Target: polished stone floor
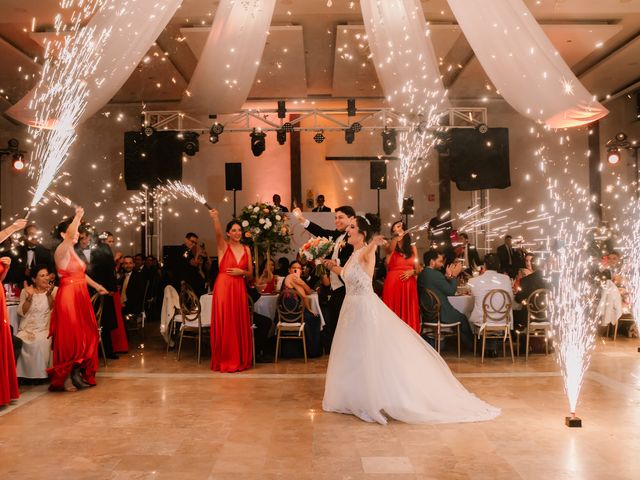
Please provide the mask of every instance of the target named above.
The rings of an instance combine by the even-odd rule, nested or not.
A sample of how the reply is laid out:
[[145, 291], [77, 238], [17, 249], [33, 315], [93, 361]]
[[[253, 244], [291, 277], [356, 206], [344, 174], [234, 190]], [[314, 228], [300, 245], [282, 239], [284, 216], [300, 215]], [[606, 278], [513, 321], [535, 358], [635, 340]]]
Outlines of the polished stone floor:
[[521, 357], [514, 364], [502, 358], [486, 359], [484, 364], [470, 356], [444, 355], [450, 366], [467, 388], [504, 411], [497, 420], [485, 423], [418, 426], [391, 422], [386, 426], [365, 423], [351, 416], [323, 413], [321, 404], [327, 357], [304, 364], [302, 360], [290, 359], [237, 374], [212, 374], [206, 361], [197, 365], [192, 344], [179, 363], [172, 351], [166, 356], [159, 337], [152, 333], [156, 326], [149, 324], [146, 342], [100, 371], [97, 387], [75, 393], [49, 393], [45, 386], [23, 387], [20, 401], [0, 411], [0, 479], [10, 479], [375, 479], [637, 479], [640, 471], [640, 361], [637, 339], [618, 338], [617, 343], [600, 339], [581, 394], [578, 412], [584, 428], [571, 430], [563, 425], [568, 406], [553, 356], [533, 355], [526, 364]]

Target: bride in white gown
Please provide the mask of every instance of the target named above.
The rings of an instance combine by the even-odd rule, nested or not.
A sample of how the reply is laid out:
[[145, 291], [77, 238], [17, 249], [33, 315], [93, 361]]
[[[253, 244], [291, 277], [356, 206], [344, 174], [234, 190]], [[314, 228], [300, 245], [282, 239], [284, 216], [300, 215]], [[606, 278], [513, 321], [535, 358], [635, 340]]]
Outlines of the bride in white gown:
[[357, 216], [348, 230], [348, 242], [354, 246], [354, 252], [343, 269], [330, 260], [324, 263], [343, 278], [346, 286], [346, 293], [332, 347], [327, 370], [323, 407], [324, 411], [352, 414], [367, 422], [387, 423], [387, 416], [407, 423], [439, 423], [484, 421], [498, 417], [500, 410], [484, 402], [466, 390], [454, 376], [440, 355], [412, 329], [393, 313], [373, 291], [372, 284], [376, 247], [385, 242], [381, 235], [371, 239], [374, 229], [371, 224], [375, 220]]

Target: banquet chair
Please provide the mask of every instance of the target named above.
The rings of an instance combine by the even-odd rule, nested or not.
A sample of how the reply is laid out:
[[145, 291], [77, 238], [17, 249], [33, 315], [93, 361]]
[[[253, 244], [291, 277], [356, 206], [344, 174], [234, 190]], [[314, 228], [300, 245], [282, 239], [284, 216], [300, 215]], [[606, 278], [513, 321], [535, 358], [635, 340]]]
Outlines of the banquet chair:
[[201, 317], [201, 305], [197, 296], [193, 290], [188, 284], [184, 283], [181, 288], [180, 297], [180, 314], [181, 320], [179, 330], [179, 339], [177, 353], [177, 360], [180, 361], [181, 354], [181, 350], [183, 339], [193, 339], [197, 341], [197, 362], [199, 365], [201, 356], [202, 336], [203, 329], [210, 325], [203, 325]]
[[483, 363], [486, 343], [486, 338], [499, 340], [503, 340], [503, 356], [506, 357], [506, 341], [509, 340], [512, 363], [514, 360], [513, 343], [510, 330], [512, 302], [510, 293], [501, 289], [493, 289], [486, 293], [482, 301], [483, 315], [482, 325], [477, 330], [477, 334], [474, 340], [474, 355], [475, 357], [477, 340], [481, 335], [482, 339], [482, 346], [481, 363]]
[[307, 364], [307, 359], [306, 340], [304, 332], [305, 327], [304, 314], [304, 301], [301, 295], [293, 289], [285, 288], [281, 292], [278, 298], [277, 306], [278, 322], [276, 326], [277, 335], [275, 357], [275, 362], [277, 364], [281, 340], [301, 340], [303, 344], [304, 360]]
[[247, 295], [249, 315], [251, 324], [251, 329], [253, 349], [253, 365], [255, 368], [256, 362], [256, 355], [255, 334], [256, 326], [254, 320], [254, 302], [251, 296]]
[[[631, 313], [623, 313], [623, 314], [614, 325], [613, 336], [613, 341], [615, 342], [617, 338], [617, 336], [618, 328], [621, 322], [630, 323], [631, 323], [631, 327], [629, 328], [632, 328], [635, 323], [635, 321]], [[609, 330], [611, 326], [612, 325], [608, 325], [606, 335], [607, 333], [607, 338], [609, 335]]]
[[104, 300], [103, 296], [96, 292], [91, 298], [91, 302], [94, 309], [97, 324], [99, 344], [99, 348], [102, 354], [103, 359], [105, 368], [107, 366], [107, 361], [106, 352], [102, 340], [102, 328], [101, 324], [103, 308], [104, 304]]
[[526, 342], [525, 361], [528, 360], [530, 341], [531, 337], [536, 337], [543, 336], [545, 343], [545, 355], [548, 355], [549, 350], [548, 345], [551, 329], [550, 317], [551, 299], [551, 291], [548, 289], [537, 289], [530, 294], [526, 301], [527, 317], [526, 328], [522, 331], [516, 330], [516, 338], [517, 350], [518, 356], [520, 349], [520, 335], [526, 335]]
[[144, 342], [144, 329], [146, 317], [145, 306], [145, 302], [144, 298], [146, 298], [149, 287], [149, 280], [146, 283], [140, 312], [138, 313], [127, 314], [124, 319], [127, 330], [127, 333], [132, 332], [140, 333], [141, 338]]
[[460, 358], [460, 343], [461, 339], [460, 334], [460, 329], [461, 323], [459, 322], [448, 324], [443, 324], [440, 317], [441, 303], [438, 297], [434, 291], [430, 289], [425, 289], [426, 295], [426, 299], [420, 298], [420, 308], [422, 320], [421, 331], [421, 337], [434, 339], [438, 353], [440, 353], [440, 348], [441, 340], [448, 337], [457, 337], [457, 346], [458, 358]]

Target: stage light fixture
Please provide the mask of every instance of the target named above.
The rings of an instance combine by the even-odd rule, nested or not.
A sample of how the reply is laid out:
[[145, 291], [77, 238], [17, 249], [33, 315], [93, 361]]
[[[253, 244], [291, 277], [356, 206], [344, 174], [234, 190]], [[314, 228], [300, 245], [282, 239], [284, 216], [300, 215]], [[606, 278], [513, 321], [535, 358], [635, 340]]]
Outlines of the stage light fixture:
[[19, 147], [19, 142], [17, 139], [13, 138], [12, 138], [8, 140], [8, 148], [12, 150], [17, 150]]
[[210, 143], [215, 144], [219, 142], [219, 135], [216, 134], [212, 132], [210, 132], [209, 139]]
[[619, 149], [616, 147], [612, 147], [608, 149], [608, 163], [612, 165], [616, 165], [620, 161], [621, 157]]
[[155, 129], [153, 127], [149, 126], [144, 126], [144, 127], [142, 130], [143, 134], [148, 137], [150, 137], [155, 133]]
[[280, 129], [276, 131], [276, 137], [278, 144], [283, 145], [286, 143], [286, 132], [284, 129]]
[[286, 117], [286, 104], [284, 100], [279, 100], [277, 103], [277, 112], [278, 118], [282, 119]]
[[266, 147], [266, 134], [260, 130], [255, 129], [250, 133], [251, 143], [251, 148], [253, 155], [257, 157], [261, 155], [265, 151]]
[[489, 130], [487, 125], [484, 123], [480, 123], [477, 127], [477, 131], [482, 134], [486, 134], [488, 131]]
[[355, 138], [355, 131], [350, 128], [346, 129], [345, 130], [345, 140], [347, 144], [351, 144], [354, 142]]
[[383, 150], [386, 155], [391, 155], [395, 151], [397, 147], [396, 136], [396, 129], [389, 129], [385, 128], [381, 134], [383, 141]]
[[362, 125], [358, 122], [354, 122], [351, 126], [350, 128], [356, 133], [360, 132], [362, 129]]
[[352, 117], [356, 115], [356, 100], [353, 98], [349, 98], [351, 99], [347, 99], [347, 113], [349, 117]]
[[292, 123], [288, 122], [287, 122], [282, 125], [282, 129], [286, 132], [288, 133], [292, 133], [294, 131], [294, 127]]
[[224, 125], [218, 122], [215, 122], [211, 127], [210, 131], [215, 134], [218, 135], [222, 134], [224, 130]]
[[24, 161], [24, 157], [22, 153], [17, 153], [13, 155], [12, 164], [13, 168], [17, 171], [20, 171], [24, 169], [25, 165]]
[[186, 155], [191, 156], [197, 155], [195, 154], [199, 152], [199, 133], [191, 131], [187, 131], [182, 133], [183, 143], [183, 151]]
[[325, 140], [325, 136], [324, 136], [322, 131], [319, 131], [321, 132], [316, 133], [313, 138], [316, 143], [321, 144]]
[[618, 132], [615, 137], [616, 141], [621, 142], [623, 142], [627, 140], [627, 136], [626, 133], [622, 132]]
[[401, 214], [406, 216], [415, 214], [414, 213], [414, 201], [412, 197], [407, 197], [403, 199], [402, 208]]

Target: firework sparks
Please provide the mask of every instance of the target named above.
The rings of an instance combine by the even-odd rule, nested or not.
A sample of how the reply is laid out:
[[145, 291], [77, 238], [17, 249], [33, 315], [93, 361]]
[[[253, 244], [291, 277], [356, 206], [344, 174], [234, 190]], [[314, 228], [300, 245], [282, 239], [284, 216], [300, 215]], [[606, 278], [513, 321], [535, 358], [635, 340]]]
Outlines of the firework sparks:
[[584, 377], [589, 365], [597, 331], [597, 316], [593, 315], [594, 283], [589, 280], [593, 270], [594, 260], [589, 256], [588, 243], [588, 235], [592, 218], [588, 213], [591, 205], [587, 192], [572, 181], [572, 195], [560, 194], [552, 190], [556, 215], [563, 213], [569, 214], [559, 223], [556, 239], [554, 260], [558, 278], [553, 290], [553, 311], [551, 317], [551, 322], [556, 348], [556, 358], [560, 366], [571, 414], [575, 416], [577, 403]]
[[[31, 208], [39, 203], [48, 187], [52, 183], [68, 156], [68, 152], [76, 138], [75, 128], [86, 107], [89, 92], [87, 78], [94, 72], [100, 57], [100, 53], [111, 32], [111, 27], [98, 32], [95, 28], [82, 28], [82, 23], [111, 0], [61, 0], [60, 5], [63, 9], [74, 9], [71, 16], [73, 24], [67, 25], [62, 22], [62, 15], [57, 15], [55, 22], [56, 32], [59, 38], [45, 45], [45, 61], [34, 99], [29, 106], [35, 113], [35, 122], [31, 125], [29, 130], [36, 145], [31, 157], [30, 175], [36, 178], [36, 186], [31, 203]], [[64, 32], [69, 32], [69, 35], [60, 36]]]
[[204, 196], [198, 192], [192, 185], [185, 184], [180, 181], [169, 180], [167, 183], [158, 187], [161, 192], [164, 191], [175, 198], [179, 196], [193, 200], [211, 210], [212, 207], [208, 204]]
[[635, 255], [640, 255], [640, 201], [637, 199], [632, 200], [627, 208], [628, 212], [627, 221], [625, 225], [626, 229], [624, 236], [624, 242], [628, 247], [628, 260], [623, 263], [623, 276], [628, 284], [628, 288], [631, 310], [631, 312], [636, 323], [637, 331], [640, 332], [640, 262], [633, 260], [639, 258]]

